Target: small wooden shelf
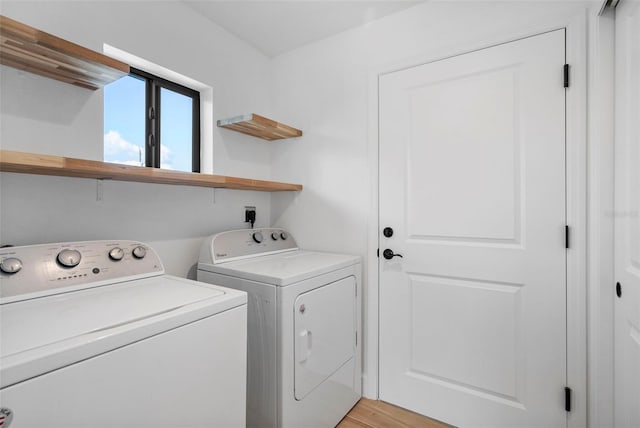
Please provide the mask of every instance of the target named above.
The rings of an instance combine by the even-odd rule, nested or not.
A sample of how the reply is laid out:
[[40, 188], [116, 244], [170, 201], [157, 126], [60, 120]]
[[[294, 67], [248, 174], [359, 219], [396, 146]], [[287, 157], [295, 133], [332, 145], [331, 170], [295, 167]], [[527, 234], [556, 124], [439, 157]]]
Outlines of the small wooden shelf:
[[217, 121], [217, 126], [229, 129], [246, 134], [267, 140], [273, 140], [291, 138], [302, 136], [303, 132], [300, 130], [278, 122], [256, 114], [247, 114]]
[[97, 161], [12, 151], [0, 150], [0, 171], [44, 175], [100, 179], [190, 186], [265, 191], [302, 191], [303, 185], [295, 184], [207, 174], [176, 171], [109, 163]]
[[6, 17], [0, 14], [0, 63], [9, 66], [92, 90], [97, 89], [120, 78], [129, 73], [130, 69], [129, 65], [104, 55]]

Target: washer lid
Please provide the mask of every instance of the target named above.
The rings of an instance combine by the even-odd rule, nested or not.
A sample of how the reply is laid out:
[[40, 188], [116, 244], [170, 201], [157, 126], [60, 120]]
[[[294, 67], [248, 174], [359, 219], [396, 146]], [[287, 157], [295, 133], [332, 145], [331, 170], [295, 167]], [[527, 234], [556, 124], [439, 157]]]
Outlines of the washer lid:
[[246, 293], [164, 275], [157, 277], [125, 282], [86, 290], [2, 305], [0, 312], [1, 361], [0, 382], [3, 387], [98, 354], [168, 330], [242, 304], [246, 303]]
[[257, 256], [252, 258], [216, 264], [204, 263], [199, 263], [198, 268], [202, 270], [280, 286], [285, 286], [333, 271], [359, 263], [361, 259], [357, 256], [301, 250], [297, 250], [289, 252], [264, 256]]

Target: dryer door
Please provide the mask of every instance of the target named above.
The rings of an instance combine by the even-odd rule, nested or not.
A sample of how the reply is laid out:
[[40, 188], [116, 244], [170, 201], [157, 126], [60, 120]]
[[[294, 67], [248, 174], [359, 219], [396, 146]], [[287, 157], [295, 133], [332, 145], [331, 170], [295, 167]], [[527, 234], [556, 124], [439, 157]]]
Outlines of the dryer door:
[[347, 277], [322, 287], [309, 291], [298, 296], [294, 305], [295, 317], [295, 400], [302, 400], [305, 396], [333, 374], [348, 361], [354, 357], [356, 336], [356, 282], [354, 277]]

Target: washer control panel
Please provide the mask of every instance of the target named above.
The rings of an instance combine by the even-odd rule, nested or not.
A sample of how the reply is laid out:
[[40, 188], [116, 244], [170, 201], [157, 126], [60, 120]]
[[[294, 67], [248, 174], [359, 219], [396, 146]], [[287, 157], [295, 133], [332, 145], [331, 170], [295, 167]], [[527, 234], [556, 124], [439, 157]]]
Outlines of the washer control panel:
[[294, 250], [298, 249], [296, 242], [290, 234], [283, 229], [275, 228], [261, 228], [257, 229], [250, 229], [236, 230], [219, 233], [206, 239], [203, 245], [199, 261], [205, 263], [218, 263], [246, 258], [255, 256], [271, 254]]
[[84, 242], [60, 243], [0, 248], [0, 303], [5, 303], [98, 286], [121, 281], [159, 275], [164, 273], [163, 265], [154, 250], [142, 243], [134, 241], [88, 241]]

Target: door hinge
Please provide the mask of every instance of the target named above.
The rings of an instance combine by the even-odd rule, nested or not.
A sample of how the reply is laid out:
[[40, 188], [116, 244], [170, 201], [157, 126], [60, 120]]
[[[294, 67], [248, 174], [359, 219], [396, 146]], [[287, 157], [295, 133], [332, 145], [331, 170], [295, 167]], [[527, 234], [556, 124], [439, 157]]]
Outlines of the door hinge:
[[565, 387], [565, 411], [567, 412], [571, 412], [571, 399], [572, 391], [570, 387]]
[[377, 256], [379, 259], [379, 247], [377, 250]]
[[355, 335], [355, 346], [359, 345], [358, 344], [358, 333], [356, 330]]
[[570, 229], [568, 225], [565, 225], [565, 248], [568, 249], [570, 248]]
[[564, 64], [563, 71], [564, 88], [568, 88], [569, 86], [569, 68], [570, 68], [569, 64]]

